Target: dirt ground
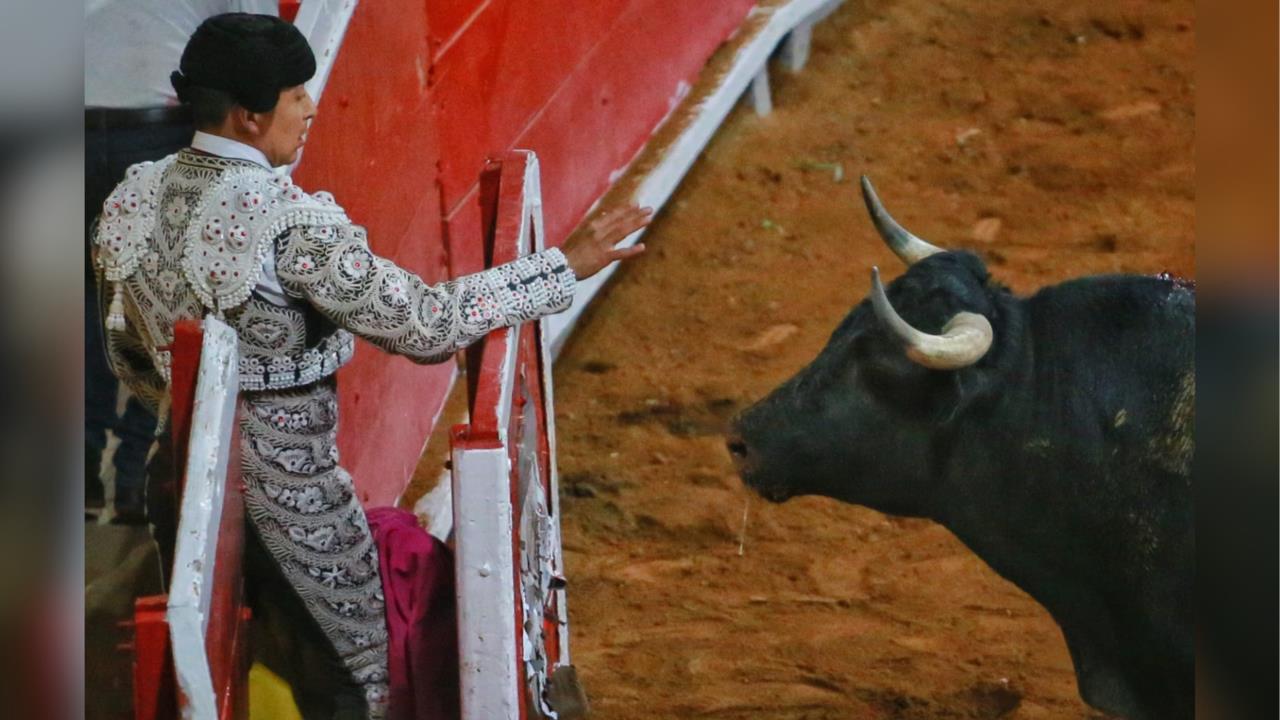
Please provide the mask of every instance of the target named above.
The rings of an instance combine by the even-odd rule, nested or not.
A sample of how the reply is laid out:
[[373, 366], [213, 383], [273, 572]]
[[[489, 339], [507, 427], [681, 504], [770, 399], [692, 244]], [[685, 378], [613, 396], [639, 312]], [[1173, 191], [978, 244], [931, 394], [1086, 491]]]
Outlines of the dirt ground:
[[864, 217], [855, 182], [859, 172], [872, 176], [886, 204], [909, 229], [937, 244], [978, 250], [999, 278], [1021, 293], [1083, 273], [1168, 271], [1194, 278], [1194, 5], [1189, 1], [1095, 3], [1055, 0], [851, 0], [815, 30], [810, 65], [798, 76], [774, 69], [774, 114], [761, 119], [742, 106], [730, 117], [646, 236], [650, 252], [624, 269], [589, 314], [558, 363], [555, 378], [573, 656], [599, 720], [670, 718], [1099, 718], [1079, 700], [1061, 633], [1041, 607], [996, 575], [940, 526], [810, 497], [775, 506], [748, 495], [733, 472], [721, 435], [725, 420], [807, 364], [851, 306], [866, 296], [873, 263], [892, 277], [902, 270]]

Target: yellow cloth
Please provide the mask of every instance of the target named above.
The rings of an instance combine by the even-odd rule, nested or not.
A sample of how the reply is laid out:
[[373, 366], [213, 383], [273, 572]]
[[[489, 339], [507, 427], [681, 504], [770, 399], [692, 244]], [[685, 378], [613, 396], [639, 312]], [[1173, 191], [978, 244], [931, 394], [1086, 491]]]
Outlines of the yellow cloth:
[[266, 667], [258, 663], [253, 663], [249, 673], [249, 720], [303, 720], [295, 704], [290, 685]]

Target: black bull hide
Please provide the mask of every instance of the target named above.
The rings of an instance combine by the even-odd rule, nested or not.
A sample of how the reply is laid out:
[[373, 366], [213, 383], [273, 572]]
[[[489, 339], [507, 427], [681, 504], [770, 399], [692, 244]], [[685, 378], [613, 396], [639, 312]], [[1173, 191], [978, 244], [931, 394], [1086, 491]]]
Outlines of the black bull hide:
[[1084, 278], [1049, 287], [1024, 300], [992, 281], [979, 257], [963, 252], [938, 252], [917, 260], [887, 288], [887, 296], [903, 319], [924, 333], [940, 333], [949, 319], [965, 311], [985, 316], [992, 328], [991, 347], [972, 365], [939, 371], [913, 361], [868, 300], [851, 310], [814, 362], [736, 419], [728, 444], [746, 484], [776, 503], [798, 495], [820, 495], [894, 514], [931, 518], [947, 527], [990, 566], [1043, 604], [1063, 630], [1083, 700], [1100, 709], [1134, 719], [1191, 718], [1194, 704], [1193, 576], [1194, 544], [1190, 467], [1194, 444], [1194, 290], [1169, 278], [1118, 276]]

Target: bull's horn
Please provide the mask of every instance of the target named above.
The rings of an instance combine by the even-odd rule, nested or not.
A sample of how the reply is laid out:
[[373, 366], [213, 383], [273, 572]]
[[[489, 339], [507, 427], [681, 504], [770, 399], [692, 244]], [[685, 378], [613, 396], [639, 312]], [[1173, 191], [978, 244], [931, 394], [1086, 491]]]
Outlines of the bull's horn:
[[908, 324], [895, 310], [888, 299], [880, 279], [878, 268], [872, 268], [872, 305], [877, 316], [905, 345], [908, 358], [925, 367], [938, 370], [949, 370], [970, 366], [985, 355], [993, 342], [993, 330], [988, 320], [980, 314], [968, 312], [957, 313], [944, 327], [941, 335], [934, 335], [922, 332]]
[[908, 265], [944, 250], [921, 239], [906, 230], [891, 217], [880, 201], [869, 179], [864, 174], [861, 178], [861, 186], [865, 204], [873, 222], [878, 232], [886, 243], [900, 259]]

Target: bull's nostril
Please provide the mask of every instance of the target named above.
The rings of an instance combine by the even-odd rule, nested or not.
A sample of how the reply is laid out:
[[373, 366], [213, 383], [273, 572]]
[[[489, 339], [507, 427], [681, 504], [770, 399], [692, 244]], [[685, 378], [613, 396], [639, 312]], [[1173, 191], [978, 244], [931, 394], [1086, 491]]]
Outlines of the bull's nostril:
[[727, 446], [730, 453], [736, 457], [741, 458], [745, 458], [748, 453], [748, 449], [746, 445], [742, 440], [736, 438], [732, 438], [727, 441]]

